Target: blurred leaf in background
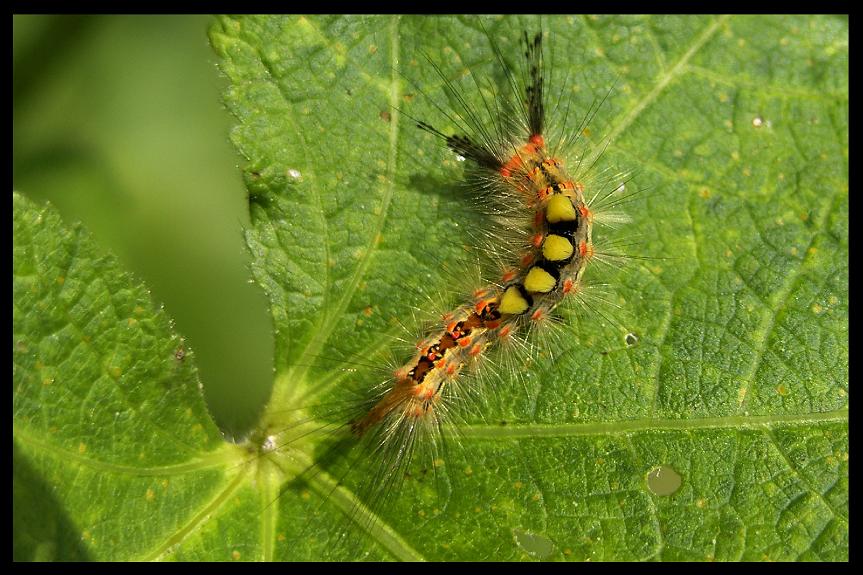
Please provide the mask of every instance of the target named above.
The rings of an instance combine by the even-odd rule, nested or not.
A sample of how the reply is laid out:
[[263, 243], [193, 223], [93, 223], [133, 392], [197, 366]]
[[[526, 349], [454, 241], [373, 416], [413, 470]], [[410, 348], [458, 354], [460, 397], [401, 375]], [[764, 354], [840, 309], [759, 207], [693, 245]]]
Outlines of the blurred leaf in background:
[[207, 16], [14, 16], [13, 21], [13, 188], [35, 199], [54, 202], [69, 223], [80, 219], [103, 245], [115, 253], [152, 288], [155, 301], [164, 303], [197, 357], [209, 406], [219, 424], [229, 435], [240, 435], [253, 424], [269, 392], [272, 379], [272, 330], [263, 296], [249, 283], [248, 258], [241, 232], [248, 223], [248, 208], [237, 165], [239, 160], [228, 140], [230, 119], [219, 102], [224, 81], [217, 72], [206, 34]]

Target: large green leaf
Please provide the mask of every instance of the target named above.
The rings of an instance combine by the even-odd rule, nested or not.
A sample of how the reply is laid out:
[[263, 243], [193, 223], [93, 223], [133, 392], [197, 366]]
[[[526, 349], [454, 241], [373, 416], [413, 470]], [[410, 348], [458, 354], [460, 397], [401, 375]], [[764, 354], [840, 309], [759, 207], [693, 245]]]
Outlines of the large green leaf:
[[[555, 78], [571, 77], [574, 118], [617, 83], [590, 127], [594, 136], [614, 139], [600, 163], [637, 169], [634, 186], [648, 190], [628, 207], [646, 259], [613, 276], [636, 346], [606, 334], [585, 317], [555, 360], [534, 364], [522, 383], [498, 386], [483, 417], [462, 428], [462, 445], [435, 462], [436, 490], [416, 472], [375, 519], [351, 491], [360, 479], [326, 463], [294, 482], [295, 475], [320, 458], [324, 434], [312, 434], [271, 452], [267, 437], [297, 418], [297, 409], [346, 399], [344, 386], [371, 385], [380, 377], [362, 360], [389, 346], [425, 290], [447, 287], [442, 263], [456, 257], [478, 217], [453, 189], [461, 170], [450, 154], [392, 107], [446, 125], [430, 102], [441, 82], [422, 55], [426, 53], [457, 81], [463, 71], [500, 81], [488, 40], [475, 18], [260, 18], [219, 18], [210, 35], [231, 83], [226, 102], [240, 121], [231, 137], [250, 162], [243, 170], [251, 196], [253, 275], [269, 294], [276, 333], [276, 387], [269, 407], [246, 451], [221, 443], [201, 404], [191, 355], [177, 360], [178, 341], [162, 311], [154, 311], [145, 292], [96, 251], [81, 231], [65, 232], [55, 215], [15, 198], [13, 309], [16, 557], [230, 559], [391, 558], [462, 559], [846, 559], [848, 554], [847, 403], [847, 20], [819, 17], [547, 18], [543, 26], [554, 38]], [[509, 57], [518, 58], [518, 35], [537, 21], [498, 17], [484, 26]], [[347, 513], [357, 528], [348, 543], [335, 540]]]
[[[650, 190], [630, 210], [647, 255], [662, 256], [616, 278], [640, 342], [630, 349], [621, 341], [590, 342], [589, 323], [553, 366], [539, 366], [527, 389], [516, 384], [498, 389], [485, 421], [508, 421], [508, 426], [474, 424], [464, 429], [464, 447], [444, 459], [438, 473], [446, 485], [442, 499], [428, 504], [412, 483], [381, 520], [400, 536], [382, 543], [394, 556], [432, 558], [717, 559], [843, 558], [847, 545], [847, 176], [847, 28], [844, 20], [824, 18], [548, 18], [544, 27], [554, 38], [555, 78], [572, 78], [575, 117], [617, 83], [590, 128], [614, 141], [602, 161], [637, 169], [636, 185]], [[476, 224], [464, 199], [447, 193], [458, 174], [448, 153], [397, 110], [446, 125], [432, 105], [440, 80], [422, 55], [426, 54], [456, 81], [463, 74], [494, 78], [497, 64], [477, 18], [222, 18], [210, 34], [232, 84], [226, 100], [239, 121], [232, 140], [250, 161], [244, 172], [251, 195], [253, 228], [248, 233], [256, 278], [269, 294], [277, 333], [277, 381], [272, 408], [285, 410], [322, 397], [336, 402], [344, 378], [327, 358], [364, 359], [388, 344], [393, 318], [408, 318], [422, 283], [445, 287], [439, 263], [464, 243], [454, 231]], [[325, 538], [328, 517], [293, 540], [294, 503], [285, 495], [273, 520], [277, 558], [339, 556]], [[519, 33], [537, 22], [501, 17], [484, 25], [505, 53], [517, 58]], [[671, 496], [652, 495], [645, 476], [662, 464], [682, 475], [682, 487]], [[484, 105], [474, 90], [465, 95], [478, 110]]]

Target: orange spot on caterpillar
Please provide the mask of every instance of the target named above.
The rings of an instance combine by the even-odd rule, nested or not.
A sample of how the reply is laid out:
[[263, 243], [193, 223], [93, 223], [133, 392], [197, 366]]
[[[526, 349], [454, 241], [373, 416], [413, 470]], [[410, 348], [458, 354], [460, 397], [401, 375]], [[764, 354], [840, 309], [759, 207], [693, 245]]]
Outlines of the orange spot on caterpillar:
[[544, 200], [553, 193], [553, 187], [549, 186], [541, 189], [537, 192], [537, 196], [540, 201]]
[[471, 342], [471, 338], [469, 337], [464, 337], [460, 339], [459, 338], [458, 342], [461, 347], [467, 347]]
[[474, 291], [473, 294], [474, 298], [485, 298], [488, 294], [488, 290], [483, 288]]
[[475, 310], [477, 315], [481, 315], [483, 311], [489, 305], [490, 301], [491, 300], [482, 300], [477, 302], [475, 306]]
[[533, 263], [534, 259], [534, 255], [530, 253], [526, 253], [528, 254], [523, 255], [520, 262], [522, 266], [522, 267], [526, 268], [528, 267]]
[[542, 245], [543, 239], [544, 237], [542, 233], [538, 233], [533, 236], [532, 241], [533, 246], [537, 248], [541, 245]]
[[531, 143], [538, 147], [544, 147], [544, 139], [542, 135], [538, 134], [534, 134], [530, 136], [529, 141]]
[[447, 362], [445, 358], [441, 359], [435, 363], [435, 367], [439, 369], [442, 369], [447, 366]]
[[485, 322], [485, 327], [489, 329], [496, 329], [500, 324], [499, 320], [493, 320]]
[[447, 366], [447, 368], [446, 372], [448, 376], [452, 376], [456, 374], [458, 371], [458, 366], [454, 364], [451, 364]]
[[499, 170], [502, 176], [507, 178], [511, 176], [512, 171], [519, 169], [523, 166], [523, 161], [519, 155], [515, 155], [508, 160], [506, 164]]
[[453, 312], [446, 312], [442, 317], [442, 321], [444, 322], [448, 322], [454, 317], [452, 313]]
[[579, 208], [580, 213], [582, 217], [586, 218], [590, 218], [592, 214], [588, 207], [585, 205], [581, 205]]
[[540, 320], [544, 315], [544, 311], [541, 309], [537, 309], [531, 316], [530, 320], [536, 321]]
[[503, 283], [508, 283], [514, 279], [517, 275], [519, 271], [510, 269], [506, 271], [502, 274], [501, 279]]
[[568, 181], [564, 181], [561, 185], [564, 190], [571, 190], [575, 189], [575, 187], [572, 181], [566, 180]]
[[454, 332], [457, 326], [458, 322], [457, 321], [453, 321], [448, 324], [446, 328], [448, 333], [455, 335], [455, 333]]
[[567, 294], [571, 292], [574, 286], [574, 283], [572, 279], [566, 278], [563, 283], [562, 290], [564, 294]]
[[499, 335], [502, 338], [506, 338], [511, 332], [511, 327], [509, 326], [505, 326], [500, 330]]
[[594, 253], [594, 249], [592, 244], [588, 244], [586, 241], [582, 240], [579, 244], [579, 252], [582, 257], [588, 258], [592, 257]]
[[482, 351], [482, 347], [480, 344], [476, 344], [474, 345], [473, 345], [469, 352], [469, 356], [475, 357], [479, 355]]
[[527, 154], [531, 155], [536, 153], [536, 149], [537, 147], [534, 143], [530, 142], [529, 143], [524, 146], [523, 145], [522, 151], [523, 151]]
[[544, 223], [545, 219], [545, 215], [544, 211], [540, 210], [535, 213], [534, 217], [533, 226], [536, 229], [541, 229]]

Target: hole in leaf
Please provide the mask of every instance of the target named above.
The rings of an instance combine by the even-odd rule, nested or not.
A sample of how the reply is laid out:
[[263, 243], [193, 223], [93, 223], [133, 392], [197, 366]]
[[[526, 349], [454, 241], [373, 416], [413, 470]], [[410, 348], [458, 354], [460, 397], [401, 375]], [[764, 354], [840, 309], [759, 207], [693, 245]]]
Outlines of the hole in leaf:
[[647, 485], [649, 490], [655, 495], [664, 496], [670, 495], [678, 490], [682, 482], [682, 478], [673, 468], [664, 465], [655, 468], [647, 474]]
[[529, 554], [540, 559], [548, 558], [554, 552], [555, 548], [553, 543], [550, 539], [543, 535], [533, 533], [517, 528], [513, 530], [514, 538], [519, 547]]

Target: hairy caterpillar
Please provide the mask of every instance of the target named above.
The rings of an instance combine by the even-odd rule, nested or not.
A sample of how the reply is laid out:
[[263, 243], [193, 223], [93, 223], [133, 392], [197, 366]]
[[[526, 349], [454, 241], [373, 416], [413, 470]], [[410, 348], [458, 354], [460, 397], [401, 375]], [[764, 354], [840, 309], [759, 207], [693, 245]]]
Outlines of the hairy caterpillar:
[[[544, 77], [541, 33], [531, 36], [524, 32], [524, 53], [528, 75], [520, 108], [517, 102], [505, 102], [515, 120], [505, 133], [491, 136], [476, 125], [474, 135], [463, 133], [447, 136], [425, 121], [418, 121], [417, 126], [443, 139], [451, 150], [473, 163], [471, 178], [484, 183], [483, 194], [492, 202], [515, 206], [530, 216], [529, 223], [517, 229], [528, 241], [515, 240], [498, 282], [475, 291], [473, 301], [445, 314], [440, 330], [417, 344], [418, 353], [394, 373], [392, 386], [365, 415], [351, 423], [352, 432], [359, 437], [379, 426], [382, 443], [395, 442], [408, 446], [399, 452], [399, 457], [409, 460], [415, 433], [434, 434], [440, 427], [440, 419], [446, 412], [446, 394], [450, 386], [457, 386], [463, 369], [480, 360], [487, 348], [547, 318], [565, 296], [577, 294], [587, 265], [594, 255], [592, 240], [593, 215], [584, 198], [584, 184], [571, 178], [559, 158], [552, 156], [545, 143]], [[458, 114], [464, 125], [470, 123], [463, 114]]]
[[[364, 478], [357, 488], [362, 504], [373, 510], [395, 496], [414, 462], [433, 471], [453, 434], [448, 429], [472, 410], [482, 416], [481, 405], [488, 400], [483, 381], [496, 379], [475, 374], [490, 371], [489, 362], [520, 368], [552, 347], [547, 340], [537, 343], [535, 336], [544, 337], [555, 333], [552, 313], [564, 300], [585, 304], [583, 277], [589, 262], [615, 253], [595, 249], [592, 242], [593, 223], [623, 221], [620, 217], [602, 217], [597, 207], [618, 202], [610, 199], [626, 177], [620, 174], [589, 174], [593, 159], [586, 155], [568, 156], [584, 125], [566, 127], [569, 107], [553, 106], [563, 119], [556, 132], [549, 130], [546, 119], [549, 97], [542, 34], [523, 34], [521, 68], [511, 69], [492, 40], [493, 54], [504, 75], [499, 89], [491, 82], [474, 86], [489, 98], [485, 111], [472, 109], [461, 96], [461, 90], [428, 58], [443, 82], [444, 93], [453, 106], [451, 111], [442, 113], [452, 126], [443, 128], [419, 118], [415, 125], [443, 143], [468, 166], [466, 180], [474, 200], [484, 213], [486, 226], [473, 238], [457, 238], [474, 244], [474, 253], [480, 254], [479, 280], [472, 280], [473, 273], [460, 271], [453, 274], [460, 289], [470, 295], [457, 306], [441, 310], [441, 317], [417, 343], [412, 357], [393, 366], [378, 390], [359, 404], [337, 411], [326, 405], [341, 446], [360, 442], [365, 449], [353, 452], [346, 469], [332, 472], [338, 481], [330, 483], [332, 491], [353, 466], [362, 468]], [[320, 431], [318, 416], [305, 414], [286, 431], [280, 429], [262, 439], [266, 451], [289, 451], [305, 437]], [[318, 461], [298, 460], [299, 466], [315, 463], [304, 475], [314, 476], [331, 463], [326, 452]], [[485, 359], [496, 347], [501, 349], [501, 358]], [[366, 363], [377, 362], [370, 354], [359, 356]], [[391, 113], [412, 117], [403, 108]]]

